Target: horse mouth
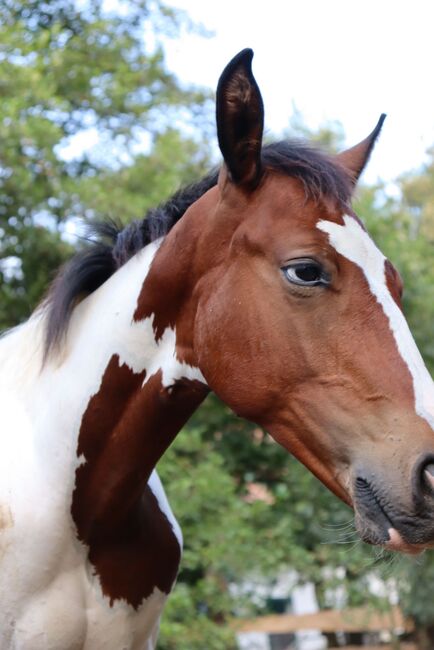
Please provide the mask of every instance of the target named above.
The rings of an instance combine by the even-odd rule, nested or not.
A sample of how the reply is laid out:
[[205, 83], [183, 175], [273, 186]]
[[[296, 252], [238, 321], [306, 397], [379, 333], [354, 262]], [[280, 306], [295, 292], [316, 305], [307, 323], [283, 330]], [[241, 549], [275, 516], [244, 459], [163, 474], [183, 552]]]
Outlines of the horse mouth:
[[433, 544], [429, 545], [430, 544], [422, 545], [409, 543], [405, 541], [399, 531], [395, 528], [390, 528], [388, 531], [389, 537], [389, 541], [383, 546], [388, 550], [410, 555], [419, 555], [425, 550], [433, 547]]
[[368, 519], [365, 515], [363, 518], [357, 510], [356, 513], [356, 528], [362, 540], [370, 545], [381, 546], [387, 550], [409, 555], [418, 555], [428, 548], [433, 548], [434, 544], [413, 543], [406, 540], [398, 529], [390, 521], [387, 527], [382, 519], [388, 517], [382, 513], [380, 525], [377, 518], [370, 515]]
[[[372, 486], [368, 481], [363, 478], [357, 477], [355, 483], [353, 501], [355, 513], [355, 522], [358, 533], [364, 542], [373, 545], [381, 546], [388, 550], [410, 555], [417, 555], [429, 548], [434, 548], [432, 524], [428, 527], [416, 516], [397, 517], [391, 514], [392, 509], [387, 502]], [[400, 523], [401, 518], [405, 523]]]

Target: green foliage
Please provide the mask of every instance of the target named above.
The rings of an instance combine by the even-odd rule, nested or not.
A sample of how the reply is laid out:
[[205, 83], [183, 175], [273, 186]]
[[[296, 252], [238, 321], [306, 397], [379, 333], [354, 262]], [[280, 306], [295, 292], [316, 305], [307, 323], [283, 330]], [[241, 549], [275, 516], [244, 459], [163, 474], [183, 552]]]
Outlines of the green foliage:
[[426, 240], [434, 243], [434, 147], [428, 151], [428, 161], [421, 170], [406, 174], [402, 177], [401, 181], [404, 203], [412, 216], [411, 233], [412, 237], [416, 237], [420, 235]]
[[345, 134], [342, 124], [338, 121], [326, 121], [320, 125], [317, 129], [313, 130], [307, 126], [303, 116], [296, 106], [293, 106], [293, 112], [285, 136], [292, 138], [301, 138], [309, 142], [317, 144], [325, 150], [334, 153], [345, 149]]
[[401, 602], [407, 613], [413, 616], [420, 625], [432, 625], [434, 620], [434, 602], [433, 595], [434, 573], [434, 561], [432, 557], [432, 553], [426, 553], [416, 561], [403, 563], [400, 569], [400, 590]]
[[[168, 8], [158, 0], [129, 0], [118, 13], [105, 11], [101, 0], [77, 3], [72, 0], [9, 0], [0, 4], [0, 233], [0, 328], [5, 328], [27, 317], [58, 267], [72, 251], [62, 240], [63, 224], [72, 217], [110, 216], [126, 220], [142, 217], [147, 208], [165, 198], [200, 169], [208, 151], [190, 138], [182, 138], [172, 124], [182, 124], [184, 115], [190, 122], [204, 120], [206, 95], [200, 90], [182, 87], [166, 68], [160, 40], [165, 34], [177, 35], [189, 25], [184, 13]], [[75, 143], [74, 136], [80, 135], [82, 143], [98, 134], [99, 143], [92, 157]], [[71, 159], [65, 153], [68, 147], [75, 147], [77, 154]]]
[[74, 249], [62, 240], [57, 233], [40, 226], [29, 226], [25, 225], [20, 228], [19, 234], [11, 234], [7, 242], [2, 242], [2, 253], [7, 262], [4, 266], [0, 265], [0, 331], [19, 322], [30, 313], [47, 289], [47, 285], [54, 272], [71, 254]]
[[208, 150], [204, 146], [201, 151], [195, 142], [181, 137], [180, 133], [173, 129], [169, 129], [155, 136], [151, 155], [140, 154], [135, 156], [133, 165], [114, 170], [110, 169], [101, 171], [97, 176], [80, 178], [80, 201], [94, 215], [104, 218], [108, 217], [125, 223], [143, 216], [147, 210], [159, 204], [163, 198], [167, 198], [181, 185], [196, 180], [207, 166], [209, 158]]

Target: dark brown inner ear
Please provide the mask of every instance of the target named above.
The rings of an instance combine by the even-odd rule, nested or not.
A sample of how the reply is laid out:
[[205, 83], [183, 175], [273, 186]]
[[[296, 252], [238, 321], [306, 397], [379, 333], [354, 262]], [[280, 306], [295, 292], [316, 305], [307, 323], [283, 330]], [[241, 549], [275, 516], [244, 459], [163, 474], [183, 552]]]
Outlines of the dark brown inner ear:
[[377, 139], [381, 131], [382, 126], [386, 116], [385, 114], [381, 114], [378, 123], [370, 135], [358, 144], [336, 156], [337, 161], [345, 170], [350, 176], [355, 186], [368, 161]]
[[254, 52], [250, 49], [245, 49], [235, 56], [225, 68], [220, 78], [217, 89], [216, 111], [218, 142], [231, 179], [235, 183], [250, 188], [256, 187], [261, 175], [261, 154], [264, 116], [263, 103], [259, 88], [252, 73], [251, 64]]

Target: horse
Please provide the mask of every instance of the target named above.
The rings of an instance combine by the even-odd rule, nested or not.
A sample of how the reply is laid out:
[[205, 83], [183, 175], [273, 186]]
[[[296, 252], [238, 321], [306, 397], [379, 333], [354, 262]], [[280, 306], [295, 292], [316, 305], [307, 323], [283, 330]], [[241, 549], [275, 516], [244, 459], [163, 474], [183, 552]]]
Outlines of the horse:
[[0, 345], [2, 438], [0, 460], [0, 636], [2, 649], [37, 650], [154, 649], [163, 606], [174, 585], [181, 556], [182, 536], [154, 467], [185, 423], [211, 390], [239, 416], [258, 424], [298, 459], [338, 497], [354, 508], [357, 531], [366, 542], [410, 554], [432, 546], [434, 537], [434, 385], [409, 330], [401, 306], [402, 282], [396, 269], [375, 245], [350, 205], [354, 190], [382, 127], [384, 114], [368, 138], [334, 157], [295, 140], [263, 145], [264, 104], [252, 70], [253, 51], [245, 48], [229, 62], [218, 81], [216, 100], [217, 136], [223, 160], [220, 170], [179, 191], [166, 203], [122, 230], [109, 223], [101, 227], [93, 245], [78, 253], [59, 273], [46, 299], [28, 321], [3, 336]]

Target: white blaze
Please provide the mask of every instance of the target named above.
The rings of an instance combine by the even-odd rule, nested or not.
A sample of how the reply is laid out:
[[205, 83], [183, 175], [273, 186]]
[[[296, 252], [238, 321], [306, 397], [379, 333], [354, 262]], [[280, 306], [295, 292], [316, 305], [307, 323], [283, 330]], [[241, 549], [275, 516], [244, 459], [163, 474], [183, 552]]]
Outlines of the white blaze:
[[387, 318], [399, 352], [402, 358], [408, 367], [413, 381], [416, 413], [427, 421], [434, 430], [434, 384], [413, 338], [405, 318], [393, 298], [387, 286], [385, 271], [385, 257], [369, 236], [355, 219], [345, 214], [343, 225], [324, 220], [318, 221], [317, 228], [328, 234], [330, 244], [335, 248], [337, 252], [361, 268], [365, 276], [371, 291], [381, 306]]

